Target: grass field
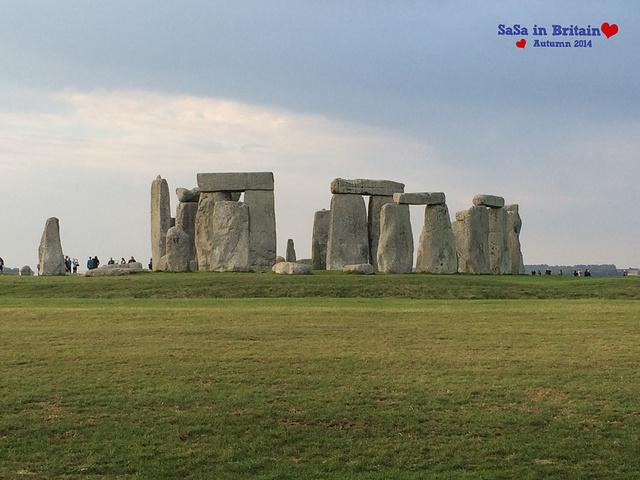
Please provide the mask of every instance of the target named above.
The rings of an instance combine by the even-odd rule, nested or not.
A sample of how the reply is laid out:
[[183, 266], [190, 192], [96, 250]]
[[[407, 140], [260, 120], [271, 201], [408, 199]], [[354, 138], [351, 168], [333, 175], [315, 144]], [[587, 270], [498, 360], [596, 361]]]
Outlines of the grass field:
[[[640, 477], [640, 302], [640, 278], [492, 277], [411, 275], [363, 277], [329, 274], [293, 278], [264, 274], [236, 275], [149, 275], [127, 278], [0, 278], [0, 478], [295, 479], [300, 478], [361, 479], [528, 479], [549, 478], [634, 479]], [[322, 290], [340, 297], [366, 296], [370, 298], [322, 298]], [[244, 298], [254, 296], [307, 298]]]

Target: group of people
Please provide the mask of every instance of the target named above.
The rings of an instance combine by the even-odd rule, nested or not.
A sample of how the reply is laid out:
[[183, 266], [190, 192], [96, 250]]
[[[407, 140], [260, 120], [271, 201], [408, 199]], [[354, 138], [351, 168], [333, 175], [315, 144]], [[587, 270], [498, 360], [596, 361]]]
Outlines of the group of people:
[[[87, 269], [90, 270], [97, 268], [101, 264], [97, 256], [89, 257], [87, 264]], [[134, 256], [131, 256], [127, 262], [123, 256], [118, 264], [124, 265], [128, 263], [132, 263], [136, 262]], [[106, 265], [113, 265], [117, 263], [111, 256], [109, 260]]]
[[65, 271], [66, 273], [70, 273], [77, 274], [77, 271], [79, 266], [79, 262], [77, 258], [75, 258], [71, 259], [69, 256], [65, 256]]
[[[581, 269], [578, 269], [573, 271], [573, 276], [582, 277], [582, 276], [587, 277], [591, 277], [591, 273], [589, 269], [585, 269], [584, 274], [583, 273]], [[539, 270], [532, 270], [530, 275], [542, 275], [541, 271]], [[551, 268], [547, 268], [545, 271], [545, 275], [551, 275], [552, 273]], [[562, 269], [559, 269], [557, 275], [561, 276], [564, 274], [563, 273]]]
[[[124, 257], [122, 257], [120, 262], [119, 263], [119, 264], [124, 265], [128, 263], [132, 263], [136, 262], [134, 256], [131, 256], [127, 263], [127, 260], [126, 262]], [[113, 265], [117, 262], [111, 256], [107, 264], [109, 265]]]

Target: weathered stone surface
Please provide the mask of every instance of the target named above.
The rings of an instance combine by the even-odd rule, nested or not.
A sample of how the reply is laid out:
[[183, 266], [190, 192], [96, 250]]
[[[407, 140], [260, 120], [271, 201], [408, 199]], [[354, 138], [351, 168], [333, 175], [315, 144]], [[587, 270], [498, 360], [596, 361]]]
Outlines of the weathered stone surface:
[[85, 273], [85, 276], [91, 277], [94, 276], [120, 276], [133, 274], [137, 273], [142, 272], [143, 268], [142, 264], [139, 262], [131, 262], [133, 263], [123, 264], [103, 265], [95, 269], [90, 270]]
[[285, 255], [286, 262], [296, 262], [296, 255], [294, 243], [293, 239], [288, 239], [287, 241], [286, 256]]
[[278, 263], [285, 262], [285, 258], [281, 256], [277, 256], [276, 259], [275, 263], [277, 264]]
[[489, 229], [489, 215], [486, 207], [482, 206], [472, 206], [469, 210], [456, 212], [456, 220], [452, 224], [452, 229], [456, 239], [456, 247], [458, 258], [458, 272], [463, 273], [482, 274], [486, 274], [490, 273], [489, 249], [488, 241]]
[[166, 237], [166, 252], [167, 270], [174, 272], [185, 272], [189, 271], [189, 263], [191, 259], [191, 253], [192, 249], [190, 236], [181, 228], [176, 225], [168, 230]]
[[278, 274], [295, 275], [307, 274], [311, 274], [312, 270], [311, 265], [284, 261], [286, 262], [280, 262], [275, 264], [272, 268], [273, 271]]
[[411, 273], [413, 265], [413, 239], [410, 221], [410, 211], [408, 205], [386, 204], [382, 207], [380, 221], [380, 236], [377, 255], [378, 265], [378, 271], [385, 273]]
[[368, 226], [364, 199], [359, 195], [333, 194], [331, 202], [330, 216], [331, 216], [328, 239], [327, 254], [327, 270], [342, 270], [345, 265], [350, 264], [367, 263], [369, 259]]
[[201, 192], [217, 192], [221, 191], [232, 192], [238, 192], [250, 190], [274, 190], [274, 177], [272, 172], [238, 172], [236, 173], [197, 173], [197, 179], [198, 187]]
[[382, 206], [389, 203], [393, 203], [393, 196], [383, 196], [373, 195], [369, 197], [368, 208], [368, 228], [369, 250], [369, 262], [377, 271], [377, 255], [380, 233], [380, 217]]
[[508, 216], [507, 211], [503, 208], [488, 208], [489, 220], [489, 235], [488, 240], [489, 244], [490, 264], [490, 269], [492, 274], [511, 274], [511, 258], [509, 250], [508, 227]]
[[312, 238], [312, 268], [315, 270], [326, 270], [326, 258], [330, 219], [330, 211], [323, 209], [323, 210], [315, 212], [314, 218]]
[[30, 266], [26, 265], [19, 269], [19, 275], [22, 276], [30, 276], [34, 275], [34, 273]]
[[508, 236], [509, 250], [511, 261], [511, 274], [516, 275], [525, 274], [523, 259], [519, 237], [522, 225], [522, 221], [519, 212], [519, 206], [515, 204], [505, 206], [505, 210], [507, 211], [507, 224]]
[[183, 188], [176, 188], [176, 192], [179, 202], [190, 203], [197, 203], [199, 200], [200, 192], [198, 188], [189, 189]]
[[195, 230], [196, 218], [198, 210], [198, 203], [188, 202], [190, 203], [180, 202], [176, 209], [176, 215], [175, 226], [180, 228], [188, 235], [190, 240], [189, 245], [189, 260], [196, 260], [195, 235]]
[[151, 191], [151, 246], [154, 271], [160, 258], [165, 255], [166, 241], [166, 233], [171, 226], [172, 219], [170, 209], [170, 195], [167, 181], [159, 176], [152, 182]]
[[234, 271], [239, 272], [250, 271], [249, 219], [250, 212], [249, 206], [242, 202], [222, 201], [214, 204], [212, 227], [213, 231], [211, 259], [209, 270], [214, 271]]
[[374, 266], [369, 263], [364, 264], [346, 265], [343, 269], [344, 273], [355, 274], [368, 275], [375, 274], [376, 270]]
[[492, 195], [481, 194], [473, 197], [472, 203], [476, 206], [483, 206], [496, 208], [500, 208], [504, 206], [505, 202], [503, 197], [496, 196]]
[[336, 178], [331, 183], [331, 194], [349, 194], [370, 195], [391, 196], [395, 193], [404, 191], [404, 184], [392, 181], [386, 180], [356, 179], [348, 179]]
[[65, 275], [65, 268], [64, 257], [60, 237], [59, 218], [51, 217], [46, 222], [39, 248], [40, 275], [49, 276]]
[[244, 203], [249, 207], [250, 221], [249, 229], [250, 241], [250, 264], [252, 270], [269, 270], [274, 265], [277, 247], [276, 228], [275, 201], [273, 191], [259, 190], [251, 190], [244, 193]]
[[394, 193], [393, 200], [396, 204], [419, 205], [436, 205], [445, 204], [446, 200], [445, 194], [442, 192], [417, 192], [413, 193]]
[[231, 196], [230, 200], [233, 201], [239, 201], [242, 195], [242, 192], [230, 192], [230, 196]]
[[428, 205], [425, 207], [424, 222], [417, 249], [416, 272], [439, 274], [453, 274], [457, 272], [457, 263], [456, 240], [451, 225], [448, 208], [446, 204], [441, 204], [437, 205]]
[[[214, 232], [213, 227], [213, 213], [215, 203], [219, 201], [229, 201], [231, 197], [229, 193], [221, 192], [206, 192], [201, 193], [196, 214], [195, 229], [195, 240], [196, 256], [199, 271], [209, 271], [212, 253]], [[154, 270], [156, 269], [154, 264]]]

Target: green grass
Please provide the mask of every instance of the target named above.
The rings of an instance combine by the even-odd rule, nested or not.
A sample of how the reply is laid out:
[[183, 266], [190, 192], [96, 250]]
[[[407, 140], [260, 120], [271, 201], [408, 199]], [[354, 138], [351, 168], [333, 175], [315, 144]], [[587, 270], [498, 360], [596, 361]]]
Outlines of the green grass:
[[[86, 299], [91, 296], [139, 296], [149, 287], [148, 296], [201, 296], [243, 281], [247, 289], [290, 287], [295, 292], [362, 285], [381, 292], [383, 282], [399, 282], [416, 294], [421, 286], [434, 294], [436, 281], [462, 283], [450, 288], [455, 299], [471, 288], [476, 299], [484, 292], [529, 292], [537, 286], [551, 296], [591, 296], [593, 284], [614, 290], [614, 284], [588, 279], [402, 276], [357, 277], [334, 275], [305, 276], [301, 287], [275, 275], [205, 275], [197, 295], [198, 275], [148, 275], [128, 279], [21, 279], [0, 284], [0, 478], [296, 479], [301, 478], [432, 479], [634, 479], [640, 477], [640, 348], [640, 305], [637, 301], [596, 299], [558, 300], [421, 300], [384, 298]], [[639, 283], [617, 278], [619, 290], [635, 299]], [[30, 289], [34, 298], [23, 298]]]

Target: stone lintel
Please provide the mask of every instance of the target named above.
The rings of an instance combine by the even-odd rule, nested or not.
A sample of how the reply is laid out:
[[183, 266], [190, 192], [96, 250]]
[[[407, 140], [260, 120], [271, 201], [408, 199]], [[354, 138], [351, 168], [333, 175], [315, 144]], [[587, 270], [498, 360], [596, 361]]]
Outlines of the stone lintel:
[[274, 177], [272, 172], [238, 172], [234, 173], [197, 173], [197, 179], [198, 187], [201, 192], [240, 192], [250, 190], [274, 190]]
[[393, 197], [396, 204], [419, 205], [438, 205], [446, 203], [446, 198], [444, 192], [417, 192], [415, 193], [395, 193]]
[[404, 191], [404, 184], [392, 181], [386, 180], [354, 179], [350, 180], [347, 179], [337, 178], [331, 182], [331, 194], [348, 194], [371, 195], [391, 196], [395, 193]]
[[472, 204], [478, 206], [484, 206], [494, 208], [499, 208], [504, 207], [505, 201], [503, 197], [495, 196], [493, 195], [481, 194], [473, 197]]

